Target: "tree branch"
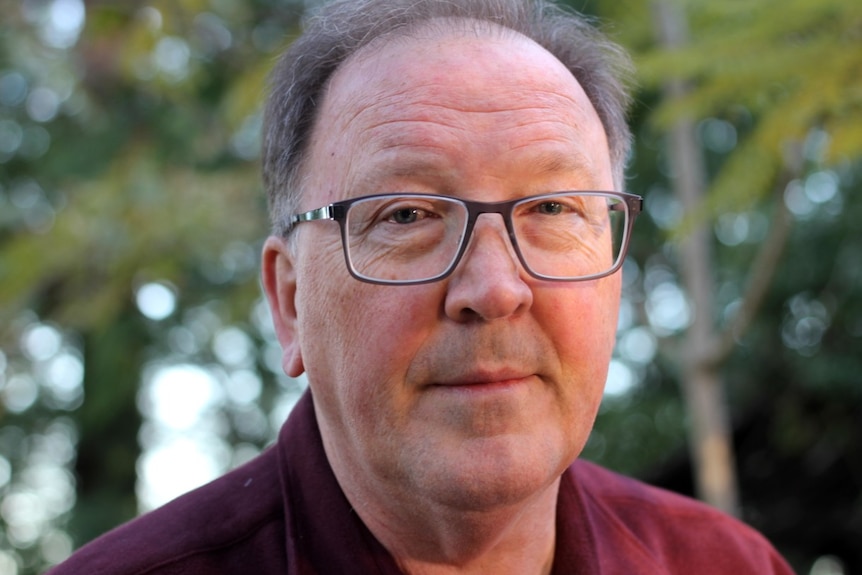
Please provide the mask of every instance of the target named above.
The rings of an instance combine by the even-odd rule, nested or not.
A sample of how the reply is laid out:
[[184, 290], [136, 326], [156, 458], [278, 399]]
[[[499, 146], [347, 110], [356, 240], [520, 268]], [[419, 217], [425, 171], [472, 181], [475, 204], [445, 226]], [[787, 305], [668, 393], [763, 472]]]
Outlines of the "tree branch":
[[789, 183], [798, 176], [801, 170], [797, 161], [791, 161], [775, 188], [775, 209], [771, 226], [768, 234], [755, 257], [741, 304], [733, 317], [720, 332], [710, 354], [705, 360], [715, 366], [725, 361], [749, 327], [767, 295], [776, 271], [785, 249], [792, 225], [793, 218], [783, 199], [783, 193]]

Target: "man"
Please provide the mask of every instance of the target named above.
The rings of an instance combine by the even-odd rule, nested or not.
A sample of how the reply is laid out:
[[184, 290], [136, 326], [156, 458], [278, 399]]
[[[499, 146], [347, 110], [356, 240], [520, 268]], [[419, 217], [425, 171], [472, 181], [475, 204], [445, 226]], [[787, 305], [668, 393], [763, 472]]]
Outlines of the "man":
[[361, 573], [517, 573], [790, 573], [789, 568], [764, 539], [747, 527], [703, 505], [618, 476], [577, 459], [589, 435], [601, 399], [615, 337], [622, 260], [640, 199], [620, 192], [630, 136], [625, 125], [625, 56], [581, 19], [538, 0], [342, 0], [327, 6], [277, 66], [266, 118], [264, 175], [276, 232], [263, 248], [263, 279], [288, 375], [307, 374], [310, 388], [285, 424], [276, 446], [251, 463], [85, 547], [56, 573]]

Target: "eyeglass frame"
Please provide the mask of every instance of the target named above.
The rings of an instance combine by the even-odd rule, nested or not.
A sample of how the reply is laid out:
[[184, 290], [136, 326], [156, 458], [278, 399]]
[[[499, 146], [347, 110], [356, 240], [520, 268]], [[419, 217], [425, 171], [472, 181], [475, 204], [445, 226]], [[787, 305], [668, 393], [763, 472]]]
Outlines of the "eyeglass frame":
[[[381, 285], [419, 285], [443, 280], [454, 272], [461, 260], [470, 242], [475, 224], [481, 214], [499, 214], [503, 219], [511, 245], [523, 269], [533, 278], [545, 281], [575, 282], [599, 279], [613, 274], [623, 265], [630, 243], [634, 221], [644, 208], [642, 196], [619, 191], [563, 190], [495, 202], [476, 201], [440, 194], [390, 193], [367, 195], [334, 202], [319, 208], [290, 216], [281, 236], [286, 238], [296, 228], [297, 224], [309, 221], [332, 220], [339, 224], [342, 243], [342, 250], [348, 270], [352, 277], [362, 282]], [[364, 276], [356, 271], [350, 258], [347, 237], [348, 233], [345, 224], [350, 207], [355, 203], [386, 197], [423, 198], [441, 198], [462, 204], [467, 210], [467, 218], [459, 248], [448, 267], [440, 273], [429, 278], [414, 280], [386, 280]], [[625, 206], [627, 217], [618, 256], [612, 267], [604, 272], [576, 277], [559, 277], [540, 274], [534, 271], [526, 261], [519, 246], [511, 214], [515, 206], [524, 202], [563, 194], [594, 195], [617, 198], [622, 202], [614, 206]]]

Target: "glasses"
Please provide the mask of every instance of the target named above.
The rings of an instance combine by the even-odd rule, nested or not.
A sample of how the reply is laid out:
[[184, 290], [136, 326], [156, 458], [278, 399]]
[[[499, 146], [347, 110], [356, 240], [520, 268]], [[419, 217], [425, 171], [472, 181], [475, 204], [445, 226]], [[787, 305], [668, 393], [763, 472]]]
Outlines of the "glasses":
[[580, 281], [600, 278], [614, 273], [622, 264], [629, 244], [633, 222], [642, 209], [642, 199], [638, 196], [621, 192], [601, 191], [565, 191], [537, 195], [500, 202], [479, 202], [441, 195], [419, 194], [380, 194], [339, 201], [289, 218], [285, 236], [299, 223], [317, 220], [334, 220], [339, 223], [346, 262], [351, 275], [364, 282], [392, 285], [420, 284], [441, 280], [453, 272], [465, 251], [479, 214], [499, 214], [503, 217], [510, 241], [520, 262], [529, 275], [537, 279], [559, 281]]

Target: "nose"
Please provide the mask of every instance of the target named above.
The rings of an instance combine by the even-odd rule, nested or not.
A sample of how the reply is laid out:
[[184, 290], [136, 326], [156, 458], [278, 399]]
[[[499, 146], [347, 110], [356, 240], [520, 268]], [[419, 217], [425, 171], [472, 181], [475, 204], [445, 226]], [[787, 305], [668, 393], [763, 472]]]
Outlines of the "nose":
[[517, 314], [531, 306], [533, 295], [526, 272], [522, 267], [507, 233], [501, 215], [485, 214], [478, 218], [466, 251], [454, 272], [449, 278], [444, 306], [446, 315], [457, 321], [468, 321], [472, 319], [493, 320]]

